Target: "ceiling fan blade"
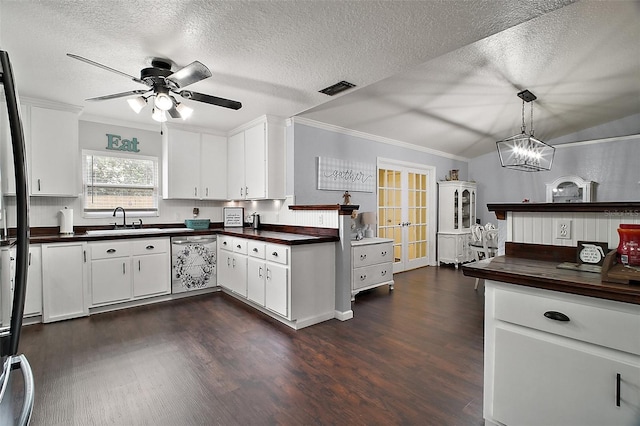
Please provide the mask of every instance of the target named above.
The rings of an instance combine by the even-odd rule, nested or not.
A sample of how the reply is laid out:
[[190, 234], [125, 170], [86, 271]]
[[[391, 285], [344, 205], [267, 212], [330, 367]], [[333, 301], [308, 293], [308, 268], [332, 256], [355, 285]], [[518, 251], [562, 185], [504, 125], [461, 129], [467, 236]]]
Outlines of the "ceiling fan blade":
[[175, 83], [178, 88], [184, 87], [202, 80], [212, 76], [210, 70], [203, 64], [198, 61], [195, 61], [184, 67], [167, 77], [167, 79]]
[[142, 80], [138, 78], [125, 73], [107, 66], [88, 59], [74, 54], [67, 53], [67, 56], [81, 61], [89, 64], [103, 69], [120, 75], [142, 84], [149, 85], [149, 84]]
[[174, 118], [182, 118], [181, 114], [180, 114], [176, 108], [175, 103], [174, 106], [170, 109], [167, 111], [173, 119]]
[[141, 95], [146, 93], [150, 91], [146, 90], [134, 90], [132, 91], [125, 92], [109, 95], [108, 95], [97, 97], [86, 99], [88, 101], [99, 101], [112, 99], [130, 96], [137, 95]]
[[197, 101], [214, 105], [232, 109], [237, 110], [243, 106], [240, 102], [222, 98], [195, 92], [184, 90], [177, 93], [186, 99]]

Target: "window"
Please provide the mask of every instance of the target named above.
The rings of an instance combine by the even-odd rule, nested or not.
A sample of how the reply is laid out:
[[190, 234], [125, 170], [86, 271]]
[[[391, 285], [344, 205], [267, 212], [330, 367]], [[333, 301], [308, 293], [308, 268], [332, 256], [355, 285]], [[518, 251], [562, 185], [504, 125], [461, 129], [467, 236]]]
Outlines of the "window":
[[139, 215], [158, 215], [158, 159], [153, 157], [115, 153], [108, 153], [83, 150], [84, 213], [89, 216], [102, 216], [107, 213], [111, 214], [116, 207], [120, 206]]

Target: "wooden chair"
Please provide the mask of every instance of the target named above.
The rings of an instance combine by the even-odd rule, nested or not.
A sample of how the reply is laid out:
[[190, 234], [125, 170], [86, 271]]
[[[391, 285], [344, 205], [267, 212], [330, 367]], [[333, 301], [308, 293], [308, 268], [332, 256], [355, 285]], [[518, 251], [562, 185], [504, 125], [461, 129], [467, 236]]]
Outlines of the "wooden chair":
[[[469, 247], [473, 252], [475, 261], [479, 261], [483, 258], [484, 250], [483, 238], [484, 226], [477, 224], [471, 226], [471, 238], [469, 243]], [[476, 278], [475, 286], [476, 290], [480, 279]]]
[[[482, 229], [481, 234], [481, 245], [473, 245], [473, 230], [472, 233], [472, 244], [470, 244], [470, 248], [474, 251], [475, 259], [477, 261], [493, 257], [497, 254], [498, 248], [498, 230], [494, 228], [495, 229]], [[476, 278], [474, 289], [477, 290], [479, 282], [479, 278]]]

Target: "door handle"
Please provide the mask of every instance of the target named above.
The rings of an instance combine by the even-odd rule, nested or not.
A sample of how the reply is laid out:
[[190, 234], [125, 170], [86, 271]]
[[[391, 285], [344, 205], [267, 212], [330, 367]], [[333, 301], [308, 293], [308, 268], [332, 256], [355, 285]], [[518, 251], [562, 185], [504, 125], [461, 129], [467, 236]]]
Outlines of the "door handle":
[[560, 312], [554, 311], [548, 311], [544, 313], [544, 317], [554, 320], [564, 322], [569, 322], [570, 318], [566, 315]]
[[148, 250], [151, 250], [155, 248], [153, 245], [150, 245], [146, 246], [147, 251]]
[[109, 249], [105, 252], [110, 253], [115, 253], [116, 251], [117, 250], [112, 248], [110, 249]]

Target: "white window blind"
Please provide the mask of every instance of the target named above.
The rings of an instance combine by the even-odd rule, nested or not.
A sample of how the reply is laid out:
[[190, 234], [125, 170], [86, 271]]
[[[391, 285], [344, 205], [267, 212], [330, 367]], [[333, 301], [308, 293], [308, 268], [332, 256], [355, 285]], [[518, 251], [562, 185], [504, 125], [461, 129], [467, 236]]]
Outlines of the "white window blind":
[[158, 213], [158, 161], [157, 157], [98, 152], [83, 150], [84, 212], [89, 215], [101, 215], [105, 213], [112, 213], [115, 207], [121, 206], [127, 210], [145, 215]]

